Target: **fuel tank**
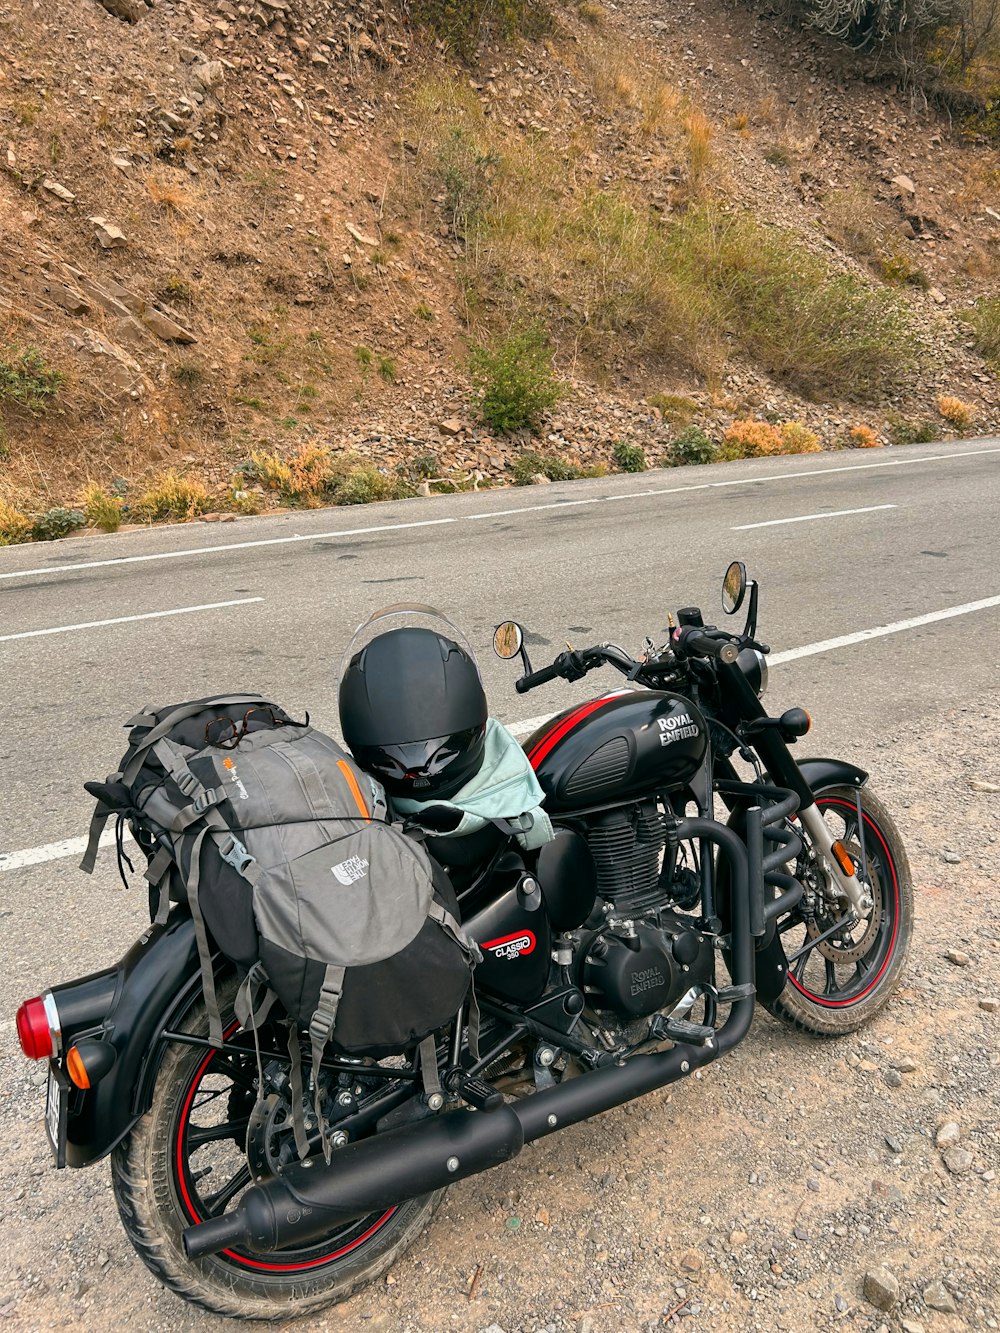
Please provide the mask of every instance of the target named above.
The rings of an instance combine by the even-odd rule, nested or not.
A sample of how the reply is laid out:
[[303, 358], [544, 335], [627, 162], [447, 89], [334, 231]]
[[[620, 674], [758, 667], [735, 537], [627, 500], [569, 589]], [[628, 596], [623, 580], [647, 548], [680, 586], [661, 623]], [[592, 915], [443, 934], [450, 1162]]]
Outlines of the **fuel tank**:
[[619, 691], [564, 711], [542, 726], [523, 745], [546, 796], [545, 808], [552, 815], [644, 795], [652, 791], [684, 787], [699, 770], [708, 748], [708, 729], [704, 717], [691, 701], [666, 691]]

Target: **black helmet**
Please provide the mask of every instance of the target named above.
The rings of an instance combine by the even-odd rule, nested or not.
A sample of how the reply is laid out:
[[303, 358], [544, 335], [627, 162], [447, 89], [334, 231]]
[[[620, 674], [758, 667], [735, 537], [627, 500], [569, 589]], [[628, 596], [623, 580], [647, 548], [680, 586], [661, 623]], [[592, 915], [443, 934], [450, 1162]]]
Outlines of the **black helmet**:
[[340, 683], [339, 700], [341, 726], [345, 740], [358, 764], [382, 782], [390, 795], [427, 799], [451, 797], [479, 770], [483, 760], [488, 704], [473, 654], [439, 630], [409, 626], [384, 631], [348, 658]]

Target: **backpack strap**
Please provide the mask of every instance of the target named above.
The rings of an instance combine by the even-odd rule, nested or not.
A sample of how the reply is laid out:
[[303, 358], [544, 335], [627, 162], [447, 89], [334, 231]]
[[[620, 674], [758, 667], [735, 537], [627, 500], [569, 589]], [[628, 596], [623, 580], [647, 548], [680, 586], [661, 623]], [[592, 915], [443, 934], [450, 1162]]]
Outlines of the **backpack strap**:
[[170, 848], [161, 844], [144, 872], [144, 877], [149, 883], [152, 889], [158, 893], [157, 909], [154, 918], [154, 924], [165, 924], [169, 911], [169, 881], [170, 871], [176, 860]]
[[203, 828], [198, 834], [192, 847], [190, 865], [187, 880], [188, 901], [193, 920], [199, 957], [201, 965], [204, 996], [209, 1020], [209, 1043], [220, 1049], [223, 1044], [221, 1016], [215, 985], [213, 961], [199, 898], [201, 852], [205, 837], [209, 834], [209, 828]]
[[420, 1057], [420, 1069], [424, 1092], [427, 1097], [441, 1092], [442, 1088], [438, 1068], [435, 1036], [432, 1032], [417, 1045]]
[[[87, 846], [78, 868], [89, 875], [94, 871], [102, 834], [108, 821], [117, 811], [99, 801], [96, 806], [89, 828]], [[116, 781], [122, 776], [116, 773], [108, 781]]]
[[311, 1051], [314, 1109], [319, 1127], [325, 1160], [328, 1164], [331, 1159], [331, 1146], [326, 1130], [322, 1112], [319, 1077], [324, 1050], [332, 1035], [343, 991], [346, 968], [340, 965], [330, 964], [326, 968], [318, 1002], [309, 1027]]
[[305, 1161], [309, 1155], [309, 1144], [305, 1130], [303, 1113], [304, 1097], [301, 1051], [297, 1026], [291, 1021], [288, 1025], [288, 1040], [287, 1044], [290, 1061], [290, 1090], [292, 1106], [292, 1122], [295, 1145], [300, 1161]]

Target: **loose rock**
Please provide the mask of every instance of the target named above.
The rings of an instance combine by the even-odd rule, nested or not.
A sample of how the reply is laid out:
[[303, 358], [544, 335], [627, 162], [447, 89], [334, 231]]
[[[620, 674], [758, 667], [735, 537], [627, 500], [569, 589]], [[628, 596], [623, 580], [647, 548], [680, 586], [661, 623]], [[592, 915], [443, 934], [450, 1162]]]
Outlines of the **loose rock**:
[[96, 238], [103, 249], [112, 249], [125, 248], [127, 241], [124, 232], [118, 227], [101, 216], [93, 216], [89, 220], [94, 227]]
[[935, 1281], [922, 1291], [924, 1303], [932, 1310], [945, 1313], [954, 1313], [957, 1309], [956, 1302], [951, 1294], [941, 1281]]
[[883, 1265], [866, 1273], [863, 1282], [863, 1294], [866, 1300], [877, 1309], [887, 1311], [896, 1304], [899, 1294], [899, 1283], [893, 1274]]
[[963, 967], [968, 966], [970, 962], [970, 956], [963, 951], [956, 949], [949, 949], [945, 955], [946, 960], [956, 966]]
[[943, 1149], [958, 1143], [961, 1135], [961, 1131], [958, 1122], [950, 1120], [942, 1124], [935, 1135], [935, 1143], [937, 1147]]
[[944, 1164], [952, 1174], [963, 1174], [971, 1168], [973, 1161], [972, 1153], [961, 1146], [956, 1146], [947, 1150], [943, 1155]]

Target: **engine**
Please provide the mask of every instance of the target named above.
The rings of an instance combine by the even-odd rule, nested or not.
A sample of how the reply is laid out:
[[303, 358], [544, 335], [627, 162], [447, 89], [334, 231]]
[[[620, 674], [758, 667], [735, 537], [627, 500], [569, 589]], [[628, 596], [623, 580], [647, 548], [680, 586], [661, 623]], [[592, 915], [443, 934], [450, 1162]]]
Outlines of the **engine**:
[[603, 900], [608, 923], [585, 944], [577, 976], [595, 1008], [611, 1010], [626, 1022], [673, 1007], [693, 984], [712, 981], [714, 962], [713, 940], [698, 929], [694, 920], [673, 909], [691, 909], [698, 903], [699, 880], [687, 867], [677, 865], [676, 849], [669, 846], [667, 820], [657, 800], [649, 799], [591, 816], [586, 837], [597, 869], [599, 899]]
[[580, 972], [584, 991], [595, 1008], [611, 1010], [626, 1022], [673, 1007], [694, 984], [713, 981], [714, 951], [711, 938], [696, 928], [693, 920], [669, 911], [661, 911], [658, 923], [611, 920], [607, 928], [596, 933], [584, 951]]

